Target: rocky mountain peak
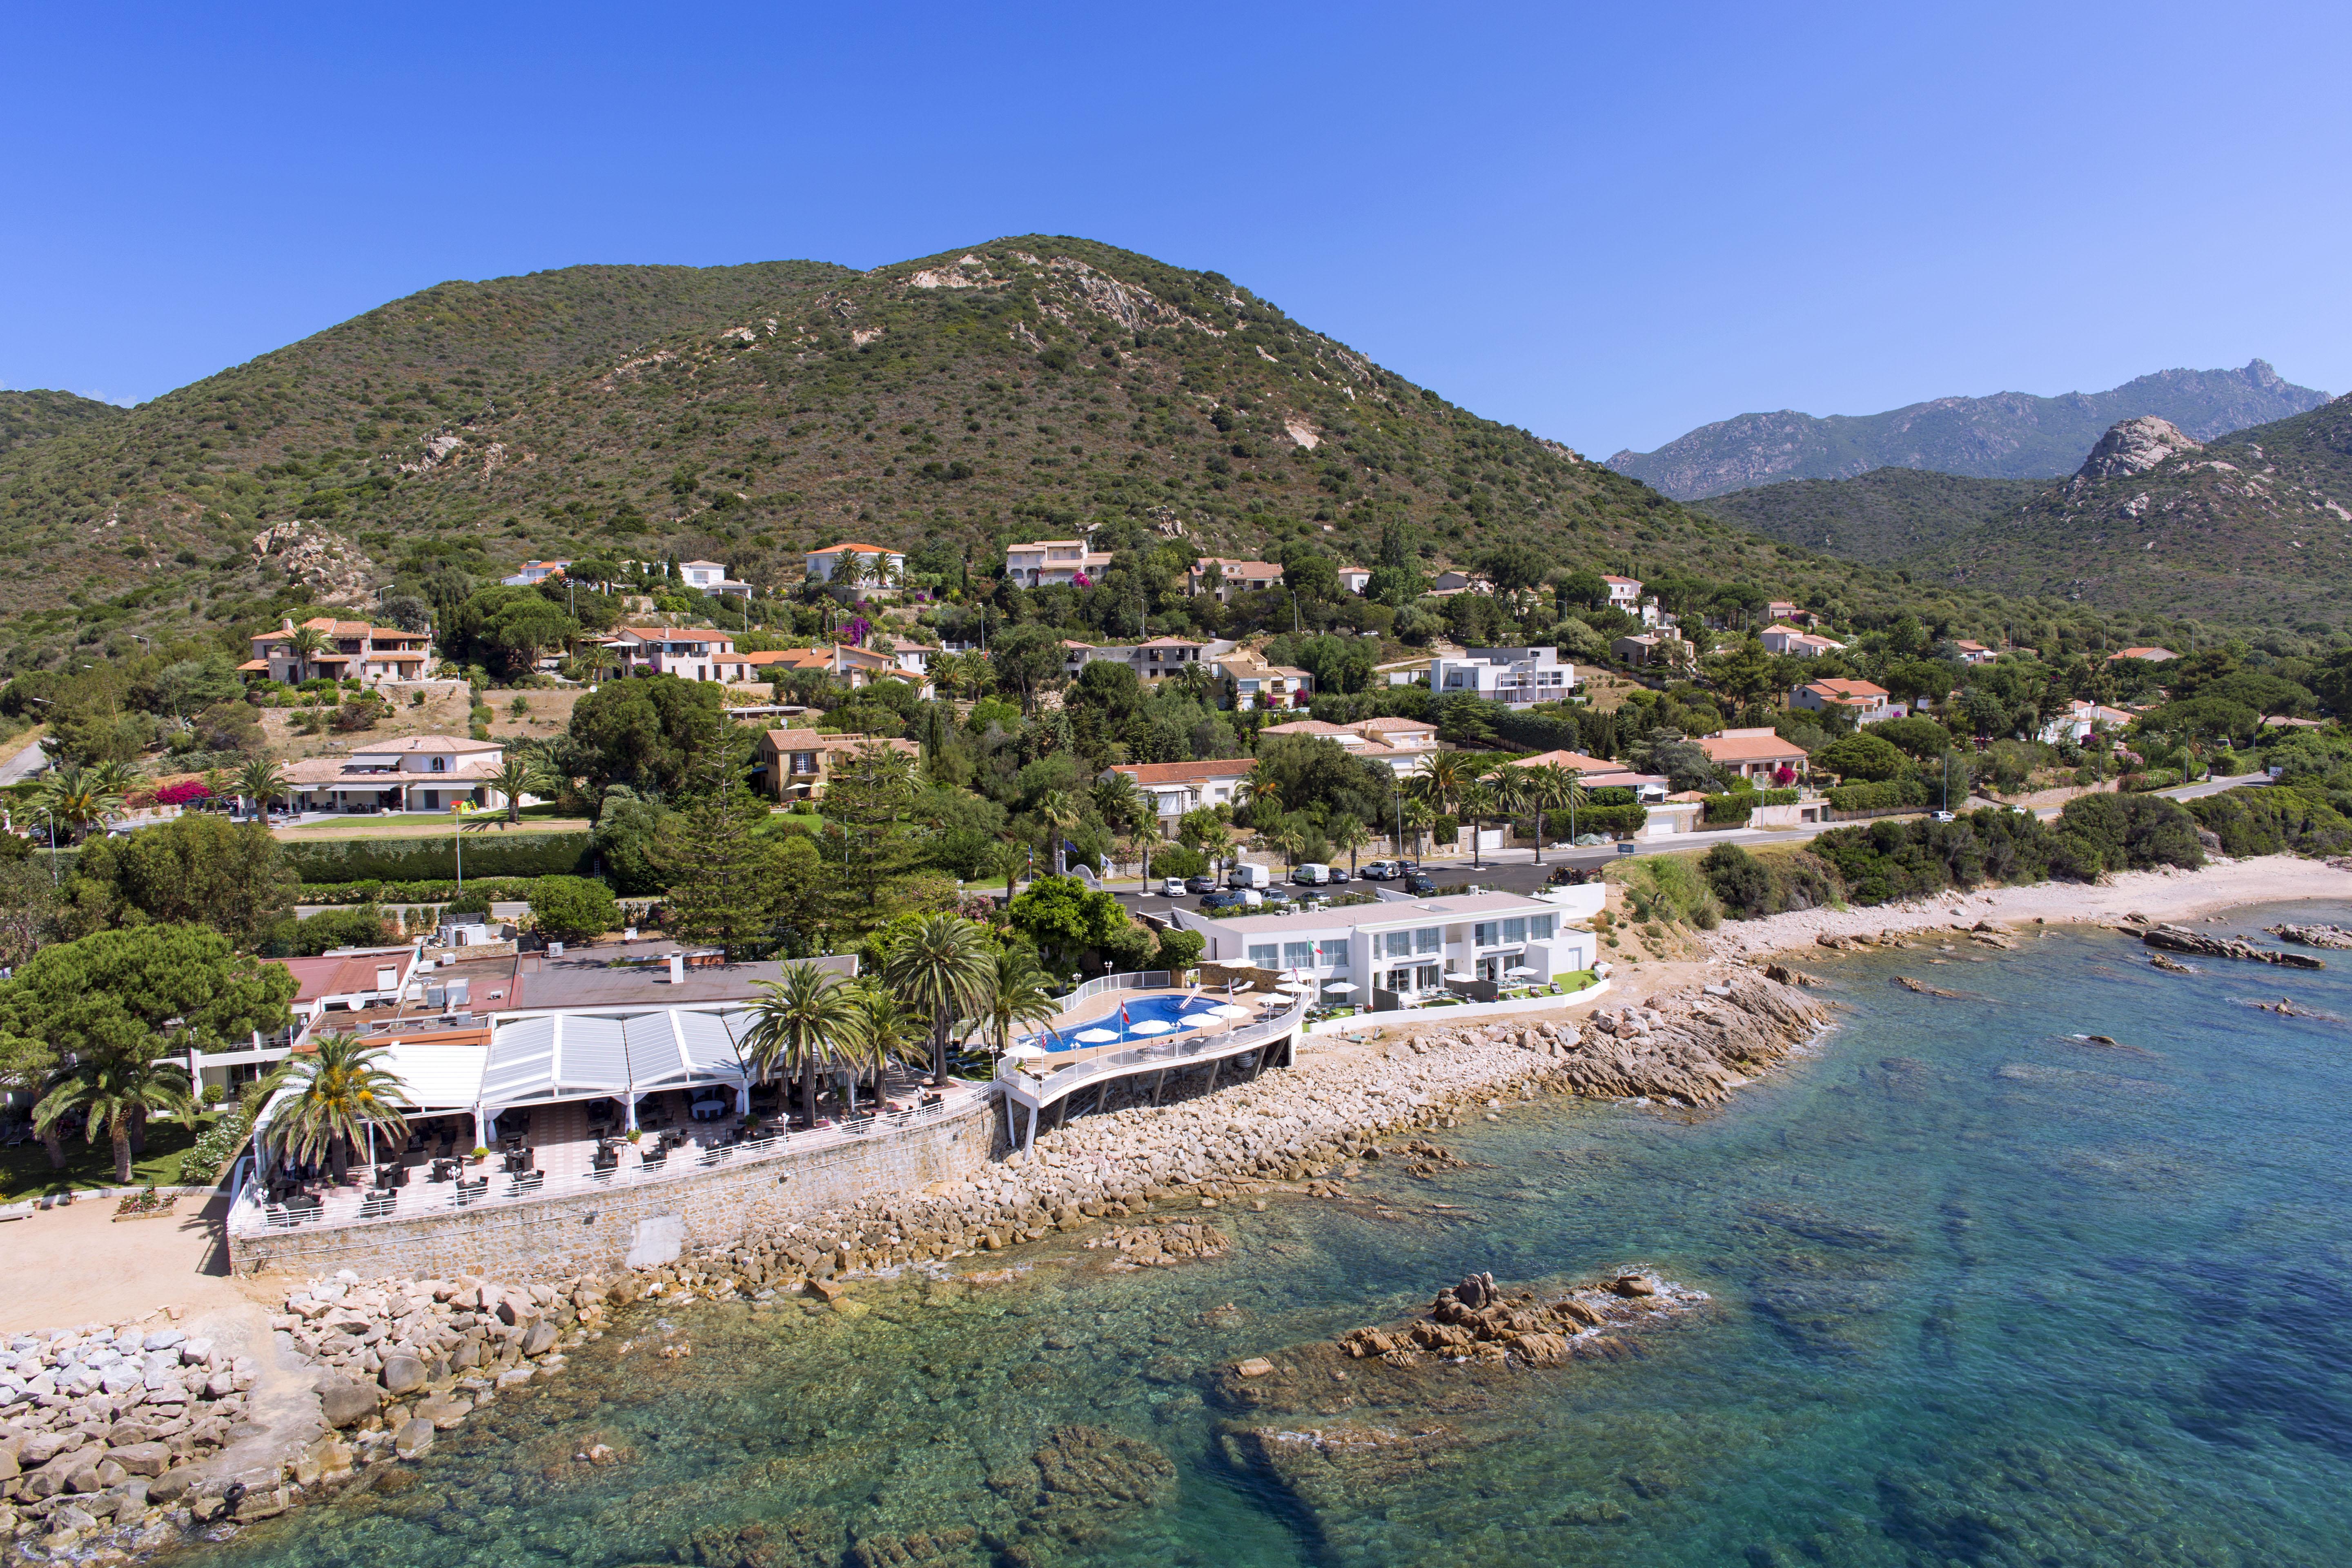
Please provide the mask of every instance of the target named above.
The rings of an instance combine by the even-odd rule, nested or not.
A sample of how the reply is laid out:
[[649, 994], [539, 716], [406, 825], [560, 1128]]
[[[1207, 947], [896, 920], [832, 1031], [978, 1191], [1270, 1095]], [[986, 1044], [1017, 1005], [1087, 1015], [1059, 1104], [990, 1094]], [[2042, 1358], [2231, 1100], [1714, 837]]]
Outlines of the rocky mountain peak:
[[2178, 452], [2201, 449], [2202, 445], [2168, 420], [2150, 416], [2121, 421], [2111, 427], [2092, 449], [2078, 476], [2091, 481], [2147, 471]]

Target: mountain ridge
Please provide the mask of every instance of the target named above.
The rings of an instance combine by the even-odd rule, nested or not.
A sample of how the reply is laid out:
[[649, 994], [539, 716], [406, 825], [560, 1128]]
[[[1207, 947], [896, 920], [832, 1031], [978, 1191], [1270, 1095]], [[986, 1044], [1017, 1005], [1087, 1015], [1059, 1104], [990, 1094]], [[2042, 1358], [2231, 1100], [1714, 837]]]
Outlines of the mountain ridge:
[[1650, 453], [1620, 450], [1608, 464], [1685, 502], [1787, 479], [1853, 478], [1885, 467], [1910, 468], [1983, 479], [2057, 479], [2071, 473], [2089, 447], [2117, 422], [2143, 416], [2163, 417], [2200, 439], [2307, 412], [2327, 401], [2326, 394], [2287, 384], [2265, 361], [2255, 359], [2238, 370], [2167, 370], [2140, 377], [2105, 392], [2050, 396], [2008, 392], [1979, 397], [1941, 397], [1873, 415], [1815, 416], [1790, 410], [1748, 414], [1702, 426]]

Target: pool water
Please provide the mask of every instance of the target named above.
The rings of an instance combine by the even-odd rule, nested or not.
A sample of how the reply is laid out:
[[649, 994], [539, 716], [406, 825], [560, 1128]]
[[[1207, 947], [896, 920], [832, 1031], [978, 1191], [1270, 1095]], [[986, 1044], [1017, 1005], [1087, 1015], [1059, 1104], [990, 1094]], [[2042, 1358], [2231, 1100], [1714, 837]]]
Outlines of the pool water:
[[[1076, 1037], [1088, 1031], [1099, 1029], [1124, 1034], [1124, 1037], [1137, 1041], [1168, 1037], [1172, 1031], [1136, 1033], [1132, 1026], [1150, 1021], [1181, 1026], [1183, 1019], [1205, 1016], [1210, 1009], [1227, 1004], [1223, 992], [1204, 992], [1197, 996], [1157, 994], [1130, 999], [1125, 1004], [1127, 1021], [1123, 1030], [1118, 1008], [1069, 1028], [1024, 1037], [1022, 1043], [1038, 1045], [1050, 1051], [1079, 1048], [1083, 1043]], [[1256, 993], [1241, 998], [1244, 1004], [1257, 996]]]
[[[2154, 972], [2137, 943], [2106, 931], [2061, 930], [2007, 952], [1917, 950], [1818, 958], [1842, 1026], [1817, 1048], [1710, 1114], [1549, 1100], [1438, 1135], [1470, 1164], [1417, 1178], [1393, 1158], [1361, 1167], [1345, 1201], [1277, 1198], [1265, 1213], [1218, 1211], [1233, 1248], [1220, 1260], [1118, 1274], [1076, 1235], [1008, 1255], [1025, 1272], [1001, 1284], [861, 1284], [858, 1318], [785, 1303], [630, 1310], [554, 1384], [513, 1394], [374, 1489], [267, 1522], [206, 1555], [237, 1568], [898, 1563], [1227, 1568], [1503, 1568], [1531, 1564], [2319, 1566], [2352, 1557], [2352, 960], [2315, 974], [2200, 960], [2191, 976]], [[1410, 1313], [1470, 1269], [1509, 1282], [1585, 1279], [1634, 1262], [1711, 1293], [1709, 1309], [1618, 1359], [1486, 1383], [1435, 1373], [1412, 1402], [1341, 1405], [1277, 1432], [1231, 1396], [1230, 1364]], [[1089, 1514], [1039, 1505], [1040, 1475], [1101, 1479], [1123, 1500]], [[2208, 929], [2252, 931], [2279, 917], [2344, 921], [2344, 907], [2294, 906]], [[1407, 1449], [1346, 1449], [1346, 1429], [1408, 1436]], [[620, 1453], [610, 1468], [572, 1459], [597, 1440]], [[1898, 973], [1962, 994], [1944, 999], [1898, 988]], [[2260, 1011], [2284, 995], [2319, 1017]]]

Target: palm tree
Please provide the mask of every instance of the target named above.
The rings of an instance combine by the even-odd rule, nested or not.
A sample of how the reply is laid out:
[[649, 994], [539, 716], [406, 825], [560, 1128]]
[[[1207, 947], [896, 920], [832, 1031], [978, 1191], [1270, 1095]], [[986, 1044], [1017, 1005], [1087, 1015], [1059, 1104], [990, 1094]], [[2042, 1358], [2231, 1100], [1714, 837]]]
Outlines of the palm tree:
[[1175, 684], [1184, 695], [1193, 700], [1205, 703], [1215, 684], [1215, 679], [1207, 665], [1193, 659], [1181, 665], [1175, 677]]
[[331, 645], [328, 637], [316, 627], [305, 625], [293, 630], [287, 642], [288, 650], [296, 656], [298, 684], [311, 678], [313, 672], [312, 661], [315, 656], [327, 650]]
[[355, 1034], [331, 1034], [320, 1036], [309, 1054], [289, 1058], [286, 1084], [295, 1091], [280, 1123], [282, 1145], [306, 1163], [325, 1159], [339, 1180], [353, 1153], [368, 1142], [373, 1129], [381, 1128], [396, 1136], [404, 1136], [407, 1125], [398, 1107], [406, 1087], [383, 1062], [389, 1047], [367, 1044]]
[[1469, 819], [1473, 843], [1473, 868], [1479, 868], [1479, 824], [1484, 817], [1494, 814], [1496, 808], [1496, 791], [1485, 780], [1473, 777], [1458, 787], [1457, 799], [1460, 812]]
[[486, 784], [504, 796], [509, 824], [519, 824], [522, 795], [541, 785], [542, 769], [522, 756], [510, 754], [503, 760], [499, 768], [485, 780]]
[[1454, 810], [1460, 799], [1462, 789], [1476, 776], [1477, 768], [1468, 754], [1458, 752], [1439, 752], [1423, 757], [1407, 781], [1410, 787], [1434, 805], [1440, 814]]
[[886, 952], [882, 972], [884, 981], [910, 1009], [929, 1019], [934, 1085], [945, 1082], [948, 1049], [957, 1019], [977, 1012], [994, 973], [989, 952], [977, 923], [945, 912], [922, 916], [901, 932]]
[[1052, 836], [1051, 852], [1055, 876], [1067, 876], [1066, 832], [1084, 820], [1083, 813], [1076, 800], [1068, 791], [1047, 790], [1040, 798], [1035, 808], [1037, 818]]
[[1437, 813], [1428, 801], [1419, 798], [1406, 800], [1402, 808], [1402, 826], [1413, 837], [1415, 855], [1418, 858], [1422, 835], [1434, 825]]
[[47, 817], [54, 831], [74, 839], [100, 828], [121, 808], [127, 790], [126, 773], [118, 763], [91, 767], [68, 763], [46, 774], [34, 795], [35, 810]]
[[[1576, 836], [1574, 813], [1587, 804], [1587, 795], [1578, 770], [1556, 763], [1544, 764], [1533, 770], [1536, 795], [1541, 808], [1547, 812], [1566, 809], [1570, 814], [1570, 839], [1572, 846]], [[1537, 860], [1540, 861], [1541, 837], [1540, 817]]]
[[1050, 993], [1048, 980], [1026, 947], [1010, 944], [995, 952], [979, 1011], [985, 1046], [999, 1057], [1011, 1048], [1016, 1032], [1025, 1026], [1047, 1026], [1060, 1015], [1060, 1004]]
[[95, 1145], [102, 1130], [112, 1142], [116, 1184], [129, 1184], [132, 1178], [133, 1137], [147, 1113], [168, 1110], [189, 1091], [186, 1071], [175, 1066], [159, 1066], [152, 1060], [152, 1051], [142, 1048], [125, 1055], [93, 1058], [68, 1068], [34, 1110], [35, 1128], [46, 1138], [53, 1136], [59, 1122], [69, 1113], [79, 1110], [86, 1118], [88, 1141]]
[[1277, 781], [1268, 779], [1261, 781], [1254, 772], [1238, 785], [1235, 792], [1236, 804], [1251, 810], [1254, 823], [1261, 811], [1277, 816], [1282, 807], [1281, 792]]
[[992, 878], [1001, 876], [1004, 880], [1008, 902], [1013, 895], [1016, 879], [1030, 861], [1030, 851], [1021, 843], [1009, 839], [997, 842], [988, 853], [982, 868], [985, 875]]
[[279, 764], [268, 759], [255, 759], [245, 763], [236, 775], [235, 788], [237, 795], [250, 802], [255, 813], [266, 814], [269, 802], [290, 794], [286, 778]]
[[1349, 856], [1349, 868], [1351, 876], [1356, 873], [1358, 851], [1373, 837], [1365, 824], [1352, 814], [1341, 813], [1334, 816], [1326, 824], [1325, 836], [1335, 848], [1343, 850]]
[[205, 787], [207, 795], [205, 805], [207, 809], [217, 810], [220, 803], [234, 794], [234, 780], [226, 769], [215, 766], [203, 771], [199, 778]]
[[751, 1008], [752, 1025], [744, 1040], [749, 1058], [763, 1075], [781, 1066], [788, 1076], [802, 1078], [804, 1118], [812, 1128], [816, 1121], [819, 1074], [824, 1063], [839, 1054], [839, 1047], [860, 1028], [860, 1013], [856, 1001], [839, 975], [808, 963], [787, 964], [781, 982], [762, 983]]
[[1506, 763], [1498, 769], [1488, 784], [1496, 805], [1506, 816], [1507, 821], [1524, 812], [1534, 816], [1535, 863], [1540, 865], [1542, 827], [1540, 802], [1537, 798], [1536, 783], [1528, 770]]

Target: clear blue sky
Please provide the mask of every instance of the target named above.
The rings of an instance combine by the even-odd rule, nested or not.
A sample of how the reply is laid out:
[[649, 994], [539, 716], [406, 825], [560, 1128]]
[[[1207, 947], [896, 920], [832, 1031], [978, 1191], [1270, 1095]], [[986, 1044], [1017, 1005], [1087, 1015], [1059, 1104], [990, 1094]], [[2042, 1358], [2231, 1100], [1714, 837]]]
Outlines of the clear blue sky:
[[2339, 393], [2352, 387], [2350, 8], [2338, 5], [1970, 5], [1134, 6], [548, 5], [16, 6], [0, 67], [9, 129], [0, 221], [0, 383], [141, 401], [426, 285], [594, 261], [717, 264], [805, 256], [866, 267], [1017, 232], [1075, 233], [1221, 272], [1465, 406], [1602, 455], [1751, 408], [1864, 413], [1937, 395], [2103, 388], [2150, 370], [2271, 359], [2289, 379]]

